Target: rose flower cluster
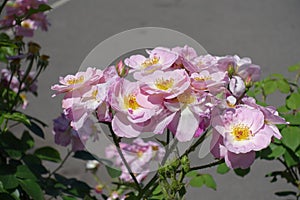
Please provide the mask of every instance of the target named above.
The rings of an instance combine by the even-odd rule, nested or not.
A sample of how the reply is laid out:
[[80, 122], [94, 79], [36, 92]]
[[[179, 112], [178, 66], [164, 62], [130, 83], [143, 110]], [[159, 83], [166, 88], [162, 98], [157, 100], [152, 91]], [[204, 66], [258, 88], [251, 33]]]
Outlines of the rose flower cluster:
[[[164, 134], [167, 128], [179, 142], [185, 142], [201, 136], [208, 128], [212, 128], [213, 138], [211, 142], [211, 152], [215, 157], [220, 159], [224, 158], [227, 165], [231, 168], [247, 168], [252, 164], [255, 158], [255, 152], [266, 148], [271, 142], [273, 137], [282, 138], [275, 124], [286, 124], [284, 119], [279, 116], [274, 107], [263, 107], [257, 104], [254, 99], [247, 96], [246, 92], [260, 77], [260, 67], [252, 63], [249, 58], [241, 58], [237, 56], [231, 56], [219, 57], [211, 55], [198, 55], [193, 48], [185, 46], [172, 48], [157, 47], [146, 51], [147, 55], [132, 55], [114, 66], [110, 66], [102, 70], [94, 68], [89, 68], [84, 72], [79, 72], [75, 75], [69, 75], [60, 78], [60, 83], [51, 87], [58, 94], [64, 94], [62, 106], [64, 112], [62, 116], [54, 121], [54, 131], [56, 142], [65, 146], [71, 143], [78, 146], [72, 149], [81, 149], [90, 137], [98, 138], [98, 134], [93, 132], [95, 124], [100, 122], [111, 123], [112, 129], [117, 136], [127, 138], [137, 138], [143, 133]], [[145, 166], [152, 159], [160, 159], [154, 156], [143, 157], [149, 150], [152, 155], [155, 148], [155, 155], [165, 154], [158, 144], [147, 144], [140, 139], [136, 139], [132, 144], [122, 144], [121, 149], [125, 149], [131, 154], [124, 156], [130, 160], [135, 160], [133, 165]], [[107, 157], [117, 156], [112, 149], [108, 148]], [[122, 175], [123, 179], [129, 181], [128, 173]], [[122, 163], [121, 159], [115, 159], [118, 164], [122, 169]], [[132, 81], [125, 78], [129, 75], [133, 77]], [[147, 173], [147, 168], [139, 172]], [[60, 126], [70, 126], [70, 128], [62, 127], [60, 130]], [[82, 141], [78, 145], [78, 138]]]

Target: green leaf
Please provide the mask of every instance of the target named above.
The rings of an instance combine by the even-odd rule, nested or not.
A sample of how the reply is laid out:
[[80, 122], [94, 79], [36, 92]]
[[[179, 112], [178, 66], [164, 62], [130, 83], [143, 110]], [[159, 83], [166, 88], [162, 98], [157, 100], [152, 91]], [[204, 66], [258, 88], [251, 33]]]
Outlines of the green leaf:
[[80, 151], [76, 151], [73, 156], [75, 158], [87, 161], [90, 160], [96, 160], [105, 164], [106, 165], [111, 165], [113, 164], [112, 161], [105, 159], [96, 157], [96, 156], [92, 154], [87, 151], [82, 150]]
[[227, 163], [223, 163], [219, 165], [218, 164], [217, 171], [219, 174], [225, 174], [230, 171], [230, 168], [225, 164]]
[[31, 155], [25, 155], [23, 158], [24, 163], [28, 166], [28, 167], [35, 175], [40, 176], [43, 174], [49, 173], [48, 172], [48, 170], [43, 166], [41, 161], [37, 156]]
[[62, 196], [62, 199], [65, 200], [77, 200], [77, 198], [76, 197], [68, 196]]
[[237, 168], [239, 169], [234, 169], [234, 171], [236, 174], [237, 175], [243, 177], [247, 175], [250, 171], [250, 168], [245, 169]]
[[286, 113], [290, 111], [285, 105], [279, 107], [278, 106], [277, 111], [281, 113]]
[[106, 169], [111, 178], [115, 178], [119, 177], [122, 173], [123, 172], [114, 168], [112, 168], [106, 165]]
[[15, 176], [16, 175], [4, 175], [2, 176], [1, 174], [0, 179], [1, 183], [2, 182], [5, 189], [13, 189], [17, 187], [19, 185], [18, 180]]
[[293, 65], [289, 67], [288, 66], [288, 71], [292, 72], [300, 70], [300, 63]]
[[44, 139], [44, 132], [42, 128], [37, 125], [37, 124], [32, 121], [31, 120], [31, 124], [29, 125], [27, 125], [25, 126], [35, 134], [40, 137]]
[[186, 176], [187, 177], [192, 178], [196, 176], [198, 176], [198, 172], [196, 171], [191, 171], [187, 173]]
[[32, 173], [30, 169], [25, 165], [19, 165], [17, 168], [17, 170], [16, 177], [24, 179], [28, 179], [37, 180], [36, 176]]
[[54, 162], [60, 162], [61, 160], [61, 158], [59, 152], [55, 149], [51, 147], [43, 147], [38, 149], [34, 152], [34, 156], [35, 155], [38, 157], [43, 160], [46, 160]]
[[0, 193], [0, 199], [7, 200], [16, 200], [14, 197], [7, 193]]
[[216, 190], [216, 184], [213, 178], [210, 174], [203, 174], [202, 176], [204, 179], [204, 183], [207, 187], [212, 189], [215, 190]]
[[289, 93], [290, 91], [290, 86], [288, 82], [284, 79], [281, 79], [276, 82], [277, 84], [277, 86], [280, 92], [285, 93]]
[[49, 5], [45, 4], [40, 4], [38, 8], [36, 9], [30, 8], [28, 12], [27, 11], [27, 15], [28, 17], [34, 14], [47, 11], [52, 9]]
[[21, 139], [22, 143], [23, 141], [24, 146], [28, 147], [26, 148], [29, 149], [30, 149], [34, 147], [34, 140], [32, 136], [30, 135], [28, 131], [24, 131], [22, 136]]
[[199, 187], [199, 188], [203, 186], [204, 185], [204, 181], [205, 181], [203, 177], [201, 176], [197, 176], [193, 178], [192, 178], [189, 183], [192, 187]]
[[295, 115], [291, 114], [283, 115], [283, 116], [286, 120], [287, 121], [292, 125], [300, 125], [300, 112], [296, 113]]
[[33, 200], [42, 200], [44, 199], [42, 190], [40, 186], [33, 180], [28, 179], [24, 180], [21, 180], [20, 178], [19, 182], [22, 188], [27, 194], [33, 198]]
[[15, 121], [20, 122], [26, 125], [30, 125], [30, 122], [28, 118], [23, 113], [19, 112], [15, 112], [13, 113], [6, 113], [2, 114], [4, 117], [6, 119]]
[[300, 128], [298, 127], [293, 126], [289, 126], [289, 127], [284, 128], [281, 133], [282, 133], [282, 143], [290, 148], [291, 150], [295, 151], [298, 147], [300, 144]]
[[275, 92], [277, 88], [277, 84], [276, 81], [271, 80], [264, 82], [263, 87], [263, 88], [265, 95], [267, 95], [271, 94]]
[[272, 158], [276, 159], [283, 155], [285, 153], [285, 149], [284, 147], [272, 144], [271, 143], [270, 148], [272, 152], [268, 155], [268, 158]]
[[280, 192], [276, 192], [275, 195], [280, 196], [287, 196], [292, 195], [293, 196], [297, 196], [297, 193], [293, 191], [284, 191]]
[[299, 162], [300, 161], [296, 154], [294, 152], [288, 148], [287, 147], [286, 151], [283, 156], [284, 160], [289, 168], [290, 167], [297, 165]]
[[289, 108], [292, 109], [296, 110], [296, 109], [300, 108], [300, 93], [293, 93], [286, 99], [286, 103]]

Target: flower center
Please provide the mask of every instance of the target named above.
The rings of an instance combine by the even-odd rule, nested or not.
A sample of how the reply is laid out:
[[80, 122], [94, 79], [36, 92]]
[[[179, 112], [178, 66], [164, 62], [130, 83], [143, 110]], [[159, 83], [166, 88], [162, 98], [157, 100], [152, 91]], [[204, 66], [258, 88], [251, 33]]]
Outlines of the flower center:
[[195, 96], [194, 96], [190, 93], [182, 93], [184, 94], [180, 94], [177, 98], [179, 102], [185, 104], [189, 104], [193, 103], [196, 99], [195, 100]]
[[68, 80], [67, 81], [68, 84], [71, 85], [78, 84], [84, 82], [84, 76], [81, 76], [77, 78], [71, 78]]
[[252, 131], [246, 126], [242, 124], [238, 124], [240, 125], [237, 125], [232, 128], [232, 132], [231, 132], [234, 137], [235, 140], [239, 141], [248, 140], [251, 135], [252, 135]]
[[125, 96], [124, 101], [125, 107], [128, 109], [136, 110], [137, 109], [140, 107], [136, 100], [136, 99], [135, 95], [131, 94], [127, 96]]
[[205, 81], [213, 79], [209, 76], [201, 76], [199, 77], [195, 77], [194, 80], [199, 81]]
[[145, 68], [156, 64], [159, 62], [159, 58], [154, 56], [152, 59], [148, 58], [150, 59], [146, 59], [141, 65], [143, 65], [141, 66]]
[[22, 21], [21, 24], [22, 27], [27, 28], [32, 28], [31, 24], [30, 23], [26, 21]]
[[174, 81], [174, 79], [170, 78], [172, 79], [164, 80], [162, 77], [161, 79], [157, 79], [155, 82], [155, 85], [158, 89], [162, 90], [166, 90], [170, 89], [173, 85]]

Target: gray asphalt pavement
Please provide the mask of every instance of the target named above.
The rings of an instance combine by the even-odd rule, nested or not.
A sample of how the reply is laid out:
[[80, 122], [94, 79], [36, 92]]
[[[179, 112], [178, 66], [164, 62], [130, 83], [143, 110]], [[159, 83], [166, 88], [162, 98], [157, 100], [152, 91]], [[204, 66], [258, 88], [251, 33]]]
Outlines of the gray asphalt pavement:
[[[254, 0], [250, 1], [228, 0], [221, 1], [213, 0], [113, 0], [71, 0], [51, 11], [48, 16], [52, 25], [47, 33], [37, 32], [34, 39], [41, 44], [43, 53], [50, 55], [50, 66], [41, 76], [39, 80], [39, 97], [30, 99], [30, 104], [28, 112], [51, 125], [46, 130], [47, 134], [46, 141], [39, 140], [39, 145], [53, 144], [53, 138], [51, 133], [52, 119], [57, 117], [61, 111], [60, 106], [61, 97], [51, 98], [50, 86], [58, 82], [58, 77], [76, 73], [81, 63], [87, 55], [98, 43], [115, 34], [129, 29], [146, 26], [164, 27], [176, 30], [190, 36], [199, 42], [209, 53], [217, 55], [236, 54], [253, 58], [253, 62], [261, 66], [263, 71], [263, 76], [273, 73], [279, 73], [291, 76], [287, 71], [287, 67], [300, 61], [300, 0]], [[225, 175], [217, 175], [214, 168], [203, 171], [212, 173], [217, 183], [217, 191], [213, 191], [204, 187], [200, 189], [189, 188], [187, 198], [192, 200], [203, 199], [207, 200], [218, 199], [231, 200], [236, 199], [250, 200], [277, 199], [273, 192], [290, 189], [283, 180], [272, 184], [264, 175], [272, 170], [279, 170], [283, 167], [278, 163], [271, 163], [257, 160], [253, 166], [250, 174], [243, 178], [237, 177], [231, 172]], [[84, 174], [84, 163], [76, 161], [71, 159], [61, 172], [68, 176], [75, 176], [92, 184], [96, 183], [89, 176]], [[269, 102], [278, 105], [282, 99], [273, 97]], [[61, 148], [63, 155], [66, 149]], [[51, 0], [51, 4], [59, 1]]]

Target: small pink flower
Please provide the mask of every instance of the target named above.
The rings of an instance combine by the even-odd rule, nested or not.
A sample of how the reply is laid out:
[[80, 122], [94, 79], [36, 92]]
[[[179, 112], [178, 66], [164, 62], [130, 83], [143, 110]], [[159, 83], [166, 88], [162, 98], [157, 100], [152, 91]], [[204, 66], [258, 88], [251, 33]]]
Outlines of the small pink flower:
[[103, 76], [103, 72], [101, 70], [94, 68], [89, 68], [91, 67], [87, 68], [86, 72], [79, 72], [75, 74], [77, 75], [68, 75], [65, 77], [60, 77], [59, 81], [61, 85], [55, 84], [57, 85], [52, 86], [51, 89], [57, 91], [55, 95], [52, 96], [54, 96], [57, 94], [64, 93], [68, 93], [77, 90], [80, 92], [82, 91], [83, 93], [89, 90], [91, 86], [96, 84], [101, 80], [99, 79]]
[[181, 66], [191, 73], [199, 71], [198, 70], [198, 68], [192, 63], [193, 59], [194, 59], [198, 56], [196, 52], [193, 48], [186, 45], [182, 48], [183, 47], [176, 47], [172, 49], [172, 51], [178, 53], [179, 56], [177, 62], [176, 60], [176, 65], [179, 66]]
[[273, 131], [268, 126], [264, 126], [264, 122], [265, 118], [262, 112], [256, 109], [246, 106], [241, 105], [235, 109], [227, 109], [223, 115], [214, 117], [212, 121], [212, 125], [219, 133], [224, 139], [223, 141], [225, 148], [231, 152], [238, 154], [241, 153], [247, 153], [253, 151], [258, 151], [263, 149], [267, 147], [270, 143], [273, 136]]
[[140, 79], [138, 79], [141, 83], [141, 89], [148, 94], [151, 95], [159, 94], [163, 96], [164, 98], [169, 99], [175, 98], [177, 96], [181, 94], [189, 87], [190, 83], [189, 77], [185, 70], [181, 69], [182, 70], [166, 71], [166, 72], [158, 70], [151, 74], [146, 76], [144, 76]]
[[178, 57], [177, 53], [173, 52], [166, 48], [158, 47], [150, 51], [147, 51], [149, 55], [149, 58], [147, 58], [142, 55], [134, 55], [129, 58], [125, 59], [125, 64], [133, 69], [133, 71], [137, 71], [134, 76], [138, 76], [152, 73], [157, 70], [165, 70], [171, 67]]
[[[147, 176], [150, 171], [150, 166], [157, 165], [161, 162], [163, 158], [165, 153], [165, 149], [159, 144], [155, 142], [150, 141], [145, 143], [141, 138], [137, 138], [130, 144], [124, 143], [120, 143], [120, 147], [128, 164], [129, 164], [132, 171], [136, 176], [137, 179], [140, 183]], [[113, 145], [106, 148], [106, 158], [114, 159], [116, 167], [120, 167], [122, 171], [121, 179], [128, 182], [132, 182], [133, 181], [129, 173], [117, 151], [115, 146]]]
[[232, 94], [236, 97], [238, 98], [242, 96], [244, 93], [246, 89], [245, 84], [241, 77], [237, 76], [233, 76], [230, 81], [229, 85], [229, 89]]
[[205, 70], [198, 72], [200, 73], [192, 73], [191, 78], [191, 86], [193, 89], [194, 90], [198, 92], [205, 92], [207, 91], [215, 95], [225, 90], [225, 87], [228, 82], [228, 77], [226, 72], [224, 72], [218, 71], [220, 72], [211, 71], [208, 69], [209, 70]]

